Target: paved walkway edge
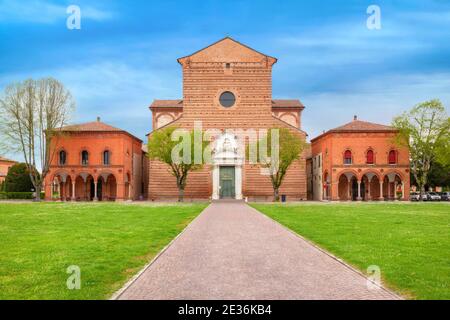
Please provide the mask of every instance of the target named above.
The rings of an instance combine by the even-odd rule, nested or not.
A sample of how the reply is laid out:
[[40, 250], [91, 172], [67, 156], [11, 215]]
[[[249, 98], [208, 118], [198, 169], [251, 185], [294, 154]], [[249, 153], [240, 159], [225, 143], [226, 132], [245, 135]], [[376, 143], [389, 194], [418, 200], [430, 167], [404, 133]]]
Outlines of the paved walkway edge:
[[173, 245], [182, 234], [186, 232], [188, 228], [192, 225], [192, 223], [200, 217], [203, 213], [211, 204], [211, 202], [207, 207], [194, 218], [182, 231], [163, 248], [157, 255], [138, 272], [129, 280], [118, 290], [107, 300], [118, 300], [123, 293], [135, 282], [139, 279], [139, 278], [151, 265], [155, 263], [158, 259], [167, 249]]
[[378, 287], [382, 290], [394, 296], [400, 300], [404, 300], [404, 298], [398, 294], [391, 290], [377, 283], [370, 279], [363, 273], [361, 271], [350, 265], [343, 260], [337, 257], [310, 240], [304, 237], [277, 221], [273, 219], [267, 215], [247, 204], [248, 208], [249, 207], [257, 213], [265, 217], [265, 218], [274, 222], [295, 236], [301, 239], [306, 242], [317, 250], [327, 255], [355, 273], [362, 277], [368, 281], [372, 282], [372, 284]]

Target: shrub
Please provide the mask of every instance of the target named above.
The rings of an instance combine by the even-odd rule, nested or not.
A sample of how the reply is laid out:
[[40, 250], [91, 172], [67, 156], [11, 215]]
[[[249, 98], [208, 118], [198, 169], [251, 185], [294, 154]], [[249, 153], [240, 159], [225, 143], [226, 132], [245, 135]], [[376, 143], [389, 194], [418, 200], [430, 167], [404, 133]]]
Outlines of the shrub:
[[[33, 192], [0, 192], [0, 199], [4, 200], [8, 199], [19, 200], [33, 199]], [[41, 193], [41, 199], [44, 199], [45, 193]]]
[[34, 187], [31, 181], [28, 169], [25, 163], [17, 163], [10, 168], [6, 177], [5, 182], [5, 192], [30, 192]]

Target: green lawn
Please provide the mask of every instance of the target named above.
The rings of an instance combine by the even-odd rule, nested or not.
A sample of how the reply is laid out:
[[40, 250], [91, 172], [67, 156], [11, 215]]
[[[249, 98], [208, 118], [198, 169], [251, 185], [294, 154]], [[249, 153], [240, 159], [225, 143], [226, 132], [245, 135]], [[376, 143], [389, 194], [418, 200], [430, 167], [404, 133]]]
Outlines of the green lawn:
[[365, 272], [370, 265], [379, 265], [382, 277], [389, 287], [409, 298], [426, 299], [450, 299], [450, 205], [445, 203], [407, 204], [394, 203], [382, 204], [252, 204], [252, 206], [299, 234]]
[[[19, 204], [0, 203], [0, 299], [107, 299], [176, 236], [194, 218], [208, 205], [206, 204], [167, 205], [163, 206], [116, 204], [77, 204], [63, 203]], [[66, 280], [70, 275], [65, 272], [70, 265], [79, 266], [81, 271], [81, 290], [67, 290]]]

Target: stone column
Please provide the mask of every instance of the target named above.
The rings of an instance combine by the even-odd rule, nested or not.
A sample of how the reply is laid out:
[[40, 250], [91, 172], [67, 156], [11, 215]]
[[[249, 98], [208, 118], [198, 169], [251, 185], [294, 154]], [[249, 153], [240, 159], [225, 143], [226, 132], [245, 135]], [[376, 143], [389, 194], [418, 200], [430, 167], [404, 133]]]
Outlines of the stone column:
[[402, 193], [401, 198], [403, 200], [405, 200], [405, 184], [402, 180], [401, 185], [401, 189]]
[[398, 200], [397, 197], [397, 183], [395, 180], [394, 185], [394, 200]]
[[360, 201], [362, 200], [361, 193], [361, 181], [359, 180], [357, 181], [358, 187], [358, 191], [357, 200]]
[[371, 180], [369, 180], [367, 184], [368, 188], [367, 186], [368, 192], [368, 200], [372, 200], [371, 197]]
[[380, 183], [380, 195], [379, 199], [382, 200], [384, 200], [383, 193], [383, 181], [378, 182]]
[[347, 196], [349, 201], [353, 200], [352, 199], [351, 194], [351, 180], [349, 180], [348, 183], [348, 194]]
[[72, 201], [76, 201], [75, 190], [76, 185], [76, 181], [72, 181], [72, 195], [71, 199]]
[[237, 200], [241, 200], [243, 198], [242, 193], [242, 165], [236, 165], [235, 168], [235, 196]]
[[387, 197], [389, 201], [391, 197], [390, 190], [390, 185], [391, 185], [390, 181], [388, 181], [387, 186], [388, 186], [387, 191], [388, 192]]
[[98, 201], [97, 192], [97, 187], [98, 181], [95, 177], [94, 179], [94, 196], [93, 201]]
[[220, 197], [219, 189], [220, 177], [219, 167], [218, 165], [214, 165], [213, 170], [213, 174], [212, 172], [213, 178], [213, 182], [212, 199], [214, 200], [218, 200]]

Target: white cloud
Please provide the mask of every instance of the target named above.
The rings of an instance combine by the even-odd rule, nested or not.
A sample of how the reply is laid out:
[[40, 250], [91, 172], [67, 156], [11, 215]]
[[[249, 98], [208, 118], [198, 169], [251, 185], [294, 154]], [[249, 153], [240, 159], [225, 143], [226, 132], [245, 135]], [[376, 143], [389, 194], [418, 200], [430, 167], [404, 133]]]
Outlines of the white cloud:
[[[70, 4], [64, 5], [53, 3], [47, 0], [0, 0], [0, 22], [22, 22], [46, 24], [51, 24], [65, 19], [69, 16], [66, 12], [67, 8]], [[110, 19], [114, 16], [113, 11], [95, 8], [89, 5], [80, 4], [81, 14], [81, 19], [87, 19], [97, 21], [101, 21]]]
[[167, 70], [156, 70], [146, 66], [134, 66], [118, 61], [104, 61], [101, 62], [83, 65], [73, 65], [69, 67], [37, 71], [31, 74], [27, 73], [4, 74], [0, 75], [0, 89], [14, 81], [20, 81], [31, 77], [36, 78], [51, 76], [62, 82], [72, 93], [77, 103], [77, 109], [72, 122], [93, 121], [99, 115], [105, 122], [129, 131], [142, 139], [151, 129], [151, 114], [148, 108], [153, 99], [175, 99], [181, 97], [181, 77], [176, 71], [172, 73]]
[[355, 85], [350, 92], [325, 92], [317, 94], [307, 94], [302, 97], [302, 101], [306, 106], [303, 116], [302, 123], [306, 132], [313, 138], [320, 134], [324, 130], [328, 130], [351, 121], [354, 115], [358, 115], [358, 119], [383, 124], [390, 124], [393, 117], [411, 108], [417, 103], [436, 98], [441, 100], [448, 111], [450, 107], [450, 93], [448, 89], [450, 85], [450, 73], [431, 73], [425, 74], [414, 73], [416, 74], [388, 75], [362, 80], [359, 85]]

